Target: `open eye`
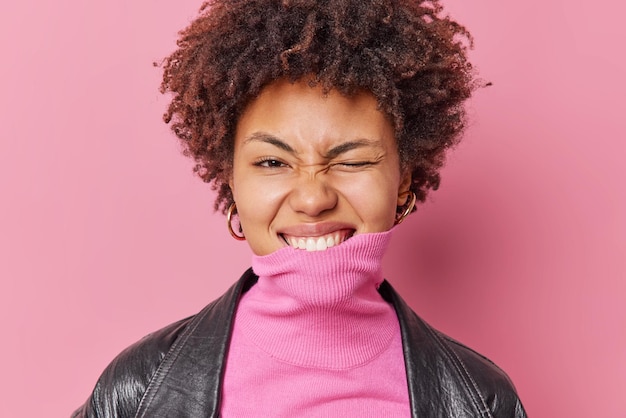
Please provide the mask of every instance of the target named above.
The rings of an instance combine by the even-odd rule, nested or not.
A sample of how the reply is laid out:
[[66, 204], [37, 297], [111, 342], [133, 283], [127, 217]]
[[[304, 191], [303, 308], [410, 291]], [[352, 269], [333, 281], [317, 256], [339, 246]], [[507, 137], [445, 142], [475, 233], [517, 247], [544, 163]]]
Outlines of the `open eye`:
[[287, 164], [277, 159], [273, 158], [264, 158], [260, 160], [255, 162], [254, 165], [259, 167], [272, 168], [278, 168], [287, 167]]

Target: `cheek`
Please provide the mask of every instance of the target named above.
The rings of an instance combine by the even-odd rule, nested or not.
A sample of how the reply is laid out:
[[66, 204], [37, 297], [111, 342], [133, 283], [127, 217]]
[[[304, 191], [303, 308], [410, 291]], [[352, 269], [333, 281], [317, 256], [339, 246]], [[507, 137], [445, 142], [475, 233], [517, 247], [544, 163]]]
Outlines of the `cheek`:
[[374, 179], [363, 178], [361, 182], [357, 179], [344, 187], [344, 195], [354, 210], [366, 225], [377, 230], [388, 230], [393, 224], [395, 217], [397, 198], [397, 185], [398, 179], [391, 176], [381, 176]]
[[253, 176], [239, 176], [235, 175], [233, 183], [234, 189], [233, 195], [236, 203], [241, 222], [248, 229], [252, 228], [265, 227], [274, 217], [282, 200], [282, 196], [284, 192], [281, 187], [273, 182], [263, 178], [258, 179]]

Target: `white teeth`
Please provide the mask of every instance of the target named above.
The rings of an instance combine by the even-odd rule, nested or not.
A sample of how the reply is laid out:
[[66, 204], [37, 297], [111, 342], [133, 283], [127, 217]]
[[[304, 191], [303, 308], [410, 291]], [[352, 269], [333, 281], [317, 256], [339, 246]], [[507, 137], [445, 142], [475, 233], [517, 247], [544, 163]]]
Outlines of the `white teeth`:
[[295, 249], [301, 249], [309, 251], [322, 251], [340, 244], [345, 240], [348, 235], [343, 231], [319, 237], [286, 237], [286, 241]]

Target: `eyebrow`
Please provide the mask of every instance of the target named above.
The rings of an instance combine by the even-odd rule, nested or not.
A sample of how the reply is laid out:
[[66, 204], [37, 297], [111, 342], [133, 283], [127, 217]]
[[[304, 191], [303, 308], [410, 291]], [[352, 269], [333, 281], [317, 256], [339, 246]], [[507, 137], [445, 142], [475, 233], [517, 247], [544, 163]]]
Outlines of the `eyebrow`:
[[[363, 147], [380, 147], [380, 141], [370, 139], [362, 138], [344, 142], [328, 150], [324, 157], [327, 159], [332, 159], [342, 154], [351, 150]], [[295, 155], [297, 151], [284, 141], [271, 134], [263, 132], [255, 132], [245, 139], [244, 143], [256, 141], [264, 142], [275, 146], [285, 151]]]
[[264, 142], [275, 146], [283, 150], [296, 155], [296, 152], [290, 145], [276, 137], [270, 134], [263, 132], [255, 132], [245, 139], [244, 144], [246, 144], [255, 141]]

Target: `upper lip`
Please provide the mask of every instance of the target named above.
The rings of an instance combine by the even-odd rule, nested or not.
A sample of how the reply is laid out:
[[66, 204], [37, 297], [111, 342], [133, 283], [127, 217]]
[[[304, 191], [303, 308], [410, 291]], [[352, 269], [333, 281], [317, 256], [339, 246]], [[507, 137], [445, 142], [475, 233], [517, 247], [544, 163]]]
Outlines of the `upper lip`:
[[295, 237], [319, 237], [342, 230], [350, 230], [354, 232], [355, 228], [353, 225], [342, 222], [322, 222], [318, 223], [304, 223], [282, 228], [278, 232], [279, 235], [283, 235]]

